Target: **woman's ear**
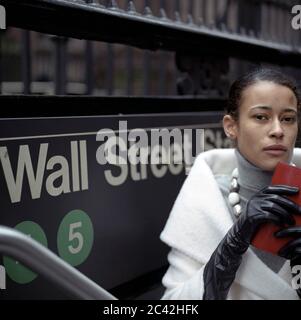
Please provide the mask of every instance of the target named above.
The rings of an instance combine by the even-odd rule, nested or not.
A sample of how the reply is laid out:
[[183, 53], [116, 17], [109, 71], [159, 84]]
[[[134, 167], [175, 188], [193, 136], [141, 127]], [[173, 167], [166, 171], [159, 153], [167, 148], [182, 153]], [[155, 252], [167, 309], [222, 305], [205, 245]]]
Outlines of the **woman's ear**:
[[236, 140], [237, 137], [238, 125], [237, 121], [230, 115], [225, 115], [223, 119], [223, 125], [224, 131], [227, 137], [228, 137], [232, 140]]

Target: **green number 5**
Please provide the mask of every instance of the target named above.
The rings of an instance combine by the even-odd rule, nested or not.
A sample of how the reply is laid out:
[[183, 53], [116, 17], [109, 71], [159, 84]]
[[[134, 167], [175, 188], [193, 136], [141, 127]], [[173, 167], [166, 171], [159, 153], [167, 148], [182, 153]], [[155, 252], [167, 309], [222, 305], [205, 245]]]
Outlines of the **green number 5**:
[[92, 222], [87, 214], [83, 210], [77, 209], [69, 212], [64, 218], [61, 223], [59, 227], [57, 239], [58, 250], [60, 257], [74, 266], [79, 265], [84, 262], [89, 255], [92, 248], [94, 235]]
[[84, 241], [83, 240], [83, 236], [79, 231], [75, 232], [75, 229], [83, 227], [82, 226], [82, 222], [77, 222], [70, 224], [69, 233], [69, 240], [70, 242], [76, 239], [78, 240], [78, 244], [76, 248], [71, 245], [68, 246], [69, 251], [73, 254], [76, 254], [80, 252], [83, 246]]

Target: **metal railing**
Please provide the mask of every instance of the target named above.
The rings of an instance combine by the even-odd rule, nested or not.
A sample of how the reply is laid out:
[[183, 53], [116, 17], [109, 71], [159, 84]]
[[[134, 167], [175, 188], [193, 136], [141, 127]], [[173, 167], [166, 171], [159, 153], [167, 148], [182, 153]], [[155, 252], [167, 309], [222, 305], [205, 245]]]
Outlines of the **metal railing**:
[[[37, 64], [32, 62], [30, 30], [53, 34], [59, 37], [48, 37], [49, 45], [54, 65], [48, 72], [52, 75], [46, 75], [49, 81], [43, 84], [53, 82], [52, 93], [59, 94], [74, 93], [69, 88], [68, 83], [73, 81], [68, 78], [70, 62], [75, 70], [70, 51], [75, 38], [88, 40], [83, 43], [82, 54], [83, 58], [78, 67], [82, 70], [80, 81], [86, 86], [78, 93], [102, 95], [169, 95], [176, 94], [176, 83], [180, 73], [185, 74], [185, 70], [176, 71], [173, 52], [191, 54], [201, 57], [218, 56], [245, 59], [254, 63], [263, 62], [300, 68], [300, 32], [293, 30], [291, 26], [291, 11], [294, 1], [222, 0], [175, 0], [171, 1], [155, 0], [136, 1], [120, 0], [42, 0], [3, 0], [3, 4], [7, 7], [9, 25], [22, 28], [22, 53], [21, 57], [23, 88], [22, 93], [29, 94], [36, 88], [32, 86], [32, 81], [38, 81], [35, 77]], [[45, 57], [43, 61], [50, 63], [49, 58]], [[97, 65], [99, 71], [97, 76], [95, 70]], [[133, 46], [144, 50], [138, 51]], [[103, 44], [98, 41], [108, 42]], [[98, 55], [94, 53], [102, 51]]]
[[[155, 16], [147, 5], [142, 14], [136, 10], [133, 2], [131, 1], [126, 11], [119, 7], [116, 1], [111, 1], [108, 7], [93, 2], [80, 0], [27, 0], [21, 2], [17, 0], [2, 0], [4, 4], [12, 14], [8, 23], [13, 26], [45, 33], [52, 33], [60, 36], [125, 44], [152, 50], [159, 49], [175, 51], [179, 50], [184, 51], [205, 52], [200, 44], [202, 40], [210, 40], [207, 46], [213, 45], [213, 49], [224, 48], [229, 55], [246, 57], [252, 59], [253, 54], [248, 54], [248, 49], [252, 48], [253, 53], [263, 52], [278, 54], [278, 60], [284, 55], [294, 58], [301, 53], [299, 38], [290, 38], [274, 37], [272, 33], [270, 37], [259, 32], [255, 32], [251, 26], [247, 31], [243, 26], [232, 31], [225, 23], [218, 23], [214, 20], [209, 26], [200, 21], [196, 21], [191, 14], [187, 14], [187, 21], [182, 21], [177, 13], [175, 20], [168, 18], [163, 8], [160, 9], [160, 16]], [[290, 64], [297, 62], [296, 58], [294, 62], [286, 61]], [[66, 24], [66, 13], [69, 19]], [[269, 61], [275, 57], [269, 56]], [[288, 18], [291, 11], [287, 11]]]
[[116, 298], [76, 269], [61, 259], [48, 249], [36, 241], [22, 233], [14, 229], [3, 226], [0, 226], [0, 252], [11, 257], [24, 264], [34, 271], [51, 281], [58, 287], [63, 289], [72, 296], [79, 299], [87, 299], [92, 300], [96, 299], [103, 300], [116, 300]]

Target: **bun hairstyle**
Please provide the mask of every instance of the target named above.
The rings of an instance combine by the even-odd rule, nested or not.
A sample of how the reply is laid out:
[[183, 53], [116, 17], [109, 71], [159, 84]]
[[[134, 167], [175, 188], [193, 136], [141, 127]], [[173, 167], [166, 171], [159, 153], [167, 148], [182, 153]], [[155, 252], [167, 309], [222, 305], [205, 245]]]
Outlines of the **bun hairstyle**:
[[229, 91], [228, 102], [226, 108], [225, 113], [231, 115], [237, 121], [239, 117], [239, 108], [243, 92], [246, 89], [250, 86], [260, 81], [269, 81], [274, 83], [280, 85], [287, 87], [292, 90], [297, 100], [298, 115], [300, 115], [300, 109], [301, 105], [300, 98], [295, 80], [284, 74], [278, 70], [274, 69], [266, 68], [257, 68], [237, 79], [231, 86]]

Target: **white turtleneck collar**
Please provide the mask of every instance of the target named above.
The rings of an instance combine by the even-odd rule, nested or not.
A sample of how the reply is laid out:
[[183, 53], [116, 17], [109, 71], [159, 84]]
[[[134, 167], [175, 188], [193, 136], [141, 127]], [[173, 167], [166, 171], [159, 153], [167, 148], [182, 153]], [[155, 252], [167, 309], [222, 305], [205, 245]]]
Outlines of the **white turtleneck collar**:
[[248, 199], [255, 193], [267, 186], [271, 184], [272, 177], [273, 175], [273, 171], [266, 171], [261, 169], [257, 167], [251, 163], [242, 155], [238, 149], [235, 149], [235, 153], [237, 161], [238, 171], [239, 173], [238, 182], [240, 186], [240, 194], [243, 198]]

